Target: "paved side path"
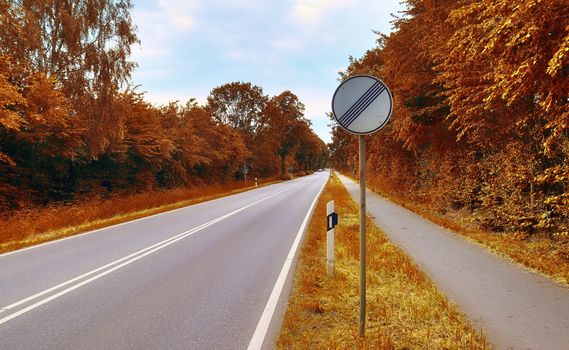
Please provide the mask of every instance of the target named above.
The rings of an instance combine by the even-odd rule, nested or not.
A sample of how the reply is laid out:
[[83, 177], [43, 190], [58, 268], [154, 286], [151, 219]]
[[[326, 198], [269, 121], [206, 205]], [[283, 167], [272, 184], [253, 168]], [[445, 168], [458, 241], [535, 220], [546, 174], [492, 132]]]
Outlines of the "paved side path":
[[[499, 349], [549, 349], [556, 350], [569, 349], [569, 288], [563, 287], [544, 277], [530, 272], [499, 257], [438, 226], [368, 190], [367, 195], [367, 213], [375, 218], [374, 222], [387, 233], [392, 241], [404, 249], [452, 301], [456, 303], [476, 326], [483, 329], [489, 341]], [[354, 199], [359, 202], [359, 184], [341, 175], [340, 178]]]

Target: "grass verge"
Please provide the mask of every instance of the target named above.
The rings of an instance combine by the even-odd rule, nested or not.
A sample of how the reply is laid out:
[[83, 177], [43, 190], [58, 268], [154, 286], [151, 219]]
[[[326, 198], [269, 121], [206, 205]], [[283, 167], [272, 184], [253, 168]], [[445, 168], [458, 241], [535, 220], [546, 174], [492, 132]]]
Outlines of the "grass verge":
[[486, 248], [492, 252], [509, 260], [531, 271], [544, 275], [565, 286], [569, 286], [569, 241], [556, 241], [543, 234], [503, 233], [489, 232], [472, 226], [470, 218], [454, 213], [441, 214], [432, 210], [425, 205], [417, 204], [393, 194], [387, 193], [377, 186], [367, 186], [373, 191], [437, 224], [463, 236], [472, 242]]
[[[12, 213], [1, 218], [0, 233], [0, 254], [93, 230], [152, 215], [245, 191], [255, 188], [253, 182], [234, 182], [229, 184], [198, 187], [189, 189], [182, 188], [164, 191], [156, 191], [152, 192], [105, 199], [98, 198], [78, 203], [28, 210]], [[259, 187], [269, 185], [279, 181], [272, 179], [263, 182]]]
[[[387, 238], [368, 218], [367, 235], [367, 285], [367, 325], [365, 339], [358, 336], [359, 289], [359, 208], [338, 179], [334, 176], [323, 193], [318, 203], [300, 254], [292, 292], [276, 347], [283, 349], [482, 349], [490, 348], [483, 336], [472, 327], [458, 309], [436, 287], [400, 249], [391, 243]], [[336, 278], [326, 277], [326, 230], [325, 223], [326, 203], [333, 199], [340, 218], [340, 225], [336, 227]]]

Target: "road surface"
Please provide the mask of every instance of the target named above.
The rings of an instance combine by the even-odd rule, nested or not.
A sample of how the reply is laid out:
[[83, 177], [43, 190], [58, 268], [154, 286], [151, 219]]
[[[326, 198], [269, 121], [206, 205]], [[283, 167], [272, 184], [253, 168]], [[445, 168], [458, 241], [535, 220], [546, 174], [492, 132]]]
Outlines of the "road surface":
[[0, 349], [239, 349], [272, 348], [288, 298], [298, 244], [316, 200], [328, 177], [328, 171], [309, 176], [137, 220], [66, 239], [0, 256]]
[[[451, 300], [455, 302], [479, 329], [483, 329], [488, 340], [499, 349], [513, 349], [560, 350], [569, 349], [569, 288], [561, 286], [542, 276], [528, 271], [471, 243], [465, 239], [442, 228], [368, 190], [366, 203], [368, 212], [394, 243], [403, 248]], [[354, 199], [359, 203], [359, 184], [343, 176], [339, 176]]]

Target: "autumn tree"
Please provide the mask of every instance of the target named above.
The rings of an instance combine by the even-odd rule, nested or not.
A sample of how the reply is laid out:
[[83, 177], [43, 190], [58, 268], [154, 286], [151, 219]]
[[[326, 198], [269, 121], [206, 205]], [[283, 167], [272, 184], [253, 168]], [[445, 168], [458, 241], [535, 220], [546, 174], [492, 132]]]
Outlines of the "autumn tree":
[[324, 167], [328, 160], [328, 150], [326, 144], [317, 136], [314, 133], [311, 129], [309, 123], [303, 122], [297, 124], [296, 132], [297, 142], [297, 146], [294, 153], [294, 158], [300, 170], [311, 172]]
[[[523, 1], [505, 3], [489, 0], [465, 5], [451, 13], [448, 21], [456, 30], [449, 42], [449, 53], [441, 65], [441, 81], [445, 81], [454, 118], [453, 126], [476, 146], [484, 150], [482, 154], [489, 159], [489, 166], [500, 164], [512, 165], [500, 176], [486, 176], [488, 207], [497, 200], [507, 202], [496, 215], [516, 225], [531, 226], [539, 220], [537, 227], [550, 229], [566, 219], [568, 175], [566, 146], [569, 115], [567, 105], [569, 58], [569, 9], [565, 1], [555, 0], [542, 3]], [[525, 213], [520, 215], [522, 205]], [[558, 176], [546, 175], [554, 173]]]
[[69, 100], [72, 113], [85, 116], [88, 122], [87, 139], [91, 154], [96, 156], [105, 150], [120, 137], [115, 126], [117, 115], [113, 102], [115, 94], [120, 86], [128, 80], [135, 65], [128, 60], [132, 44], [138, 42], [130, 15], [132, 5], [129, 0], [92, 1], [84, 0], [0, 0], [0, 53], [11, 56], [20, 65], [34, 71], [42, 72], [62, 86], [63, 93]]
[[62, 91], [58, 89], [55, 80], [42, 73], [34, 73], [24, 76], [19, 68], [15, 68], [10, 59], [5, 56], [0, 60], [0, 167], [0, 180], [3, 184], [6, 198], [20, 197], [29, 199], [30, 195], [41, 198], [67, 198], [74, 187], [74, 177], [67, 176], [73, 167], [72, 161], [78, 157], [83, 147], [82, 135], [84, 131], [82, 120], [75, 118], [71, 115], [69, 103]]
[[[242, 176], [240, 170], [244, 164], [257, 166], [256, 175], [270, 176], [278, 174], [279, 151], [283, 160], [302, 168], [312, 167], [317, 161], [316, 153], [322, 151], [315, 135], [302, 115], [304, 107], [293, 93], [288, 92], [275, 97], [271, 105], [278, 113], [274, 115], [268, 112], [269, 98], [263, 94], [262, 88], [248, 83], [228, 83], [212, 90], [206, 106], [199, 106], [194, 99], [183, 105], [176, 102], [156, 108], [131, 86], [129, 80], [134, 64], [128, 60], [131, 45], [138, 42], [130, 16], [131, 2], [127, 0], [93, 1], [20, 0], [12, 1], [0, 0], [0, 210], [94, 196], [110, 196], [122, 193], [154, 190], [160, 187], [190, 186], [231, 181]], [[297, 131], [309, 140], [302, 147], [297, 141]]]
[[[563, 0], [543, 2], [526, 0], [507, 2], [494, 0], [454, 2], [450, 1], [408, 0], [406, 10], [394, 21], [395, 31], [388, 35], [379, 35], [377, 47], [369, 50], [362, 58], [350, 60], [350, 65], [342, 78], [359, 73], [373, 74], [382, 78], [393, 91], [395, 108], [391, 122], [381, 132], [368, 137], [368, 166], [370, 180], [396, 197], [423, 203], [440, 212], [465, 208], [471, 213], [473, 222], [495, 231], [546, 232], [556, 234], [568, 232], [569, 205], [567, 192], [569, 173], [567, 165], [568, 123], [567, 105], [568, 77], [569, 9]], [[333, 130], [332, 160], [336, 166], [351, 171], [357, 170], [357, 159], [350, 155], [358, 143], [338, 128]]]
[[[4, 55], [0, 57], [0, 126], [4, 131], [19, 130], [24, 122], [24, 120], [18, 112], [19, 109], [25, 106], [25, 100], [18, 86], [14, 82], [9, 56]], [[13, 162], [6, 153], [5, 154], [0, 147], [0, 162], [13, 164]]]
[[162, 108], [162, 117], [165, 129], [175, 146], [172, 156], [168, 161], [169, 165], [162, 176], [167, 176], [167, 182], [177, 184], [198, 184], [202, 182], [210, 183], [231, 180], [240, 167], [251, 154], [245, 145], [243, 136], [237, 131], [226, 125], [216, 123], [207, 107], [200, 106], [192, 99], [182, 106], [176, 103], [172, 103]]
[[233, 82], [216, 87], [213, 89], [207, 99], [207, 104], [215, 121], [228, 126], [243, 133], [251, 138], [253, 137], [261, 126], [261, 114], [264, 109], [268, 99], [263, 93], [262, 88], [251, 83], [237, 82]]
[[123, 139], [120, 144], [125, 148], [121, 152], [123, 158], [118, 158], [128, 170], [126, 178], [128, 189], [149, 190], [154, 187], [156, 174], [161, 170], [165, 162], [170, 159], [175, 146], [172, 139], [168, 138], [163, 127], [159, 110], [145, 101], [143, 94], [127, 91], [117, 97], [117, 108], [122, 116], [120, 125], [122, 129]]
[[194, 117], [199, 107], [194, 99], [190, 99], [185, 105], [181, 105], [177, 102], [172, 102], [160, 108], [160, 116], [163, 128], [167, 138], [172, 141], [174, 148], [169, 159], [165, 160], [165, 165], [162, 170], [158, 173], [158, 180], [161, 185], [166, 186], [183, 186], [191, 184], [193, 179], [192, 169], [208, 161], [202, 152], [209, 147], [208, 141], [205, 136], [200, 134], [194, 124]]
[[304, 116], [304, 111], [305, 107], [295, 94], [289, 91], [285, 91], [280, 94], [271, 98], [270, 103], [265, 112], [266, 119], [269, 126], [267, 130], [276, 143], [276, 153], [280, 159], [281, 169], [281, 175], [286, 174], [286, 158], [293, 153], [303, 135], [303, 131], [302, 126], [309, 126], [309, 121]]
[[240, 132], [226, 125], [216, 123], [211, 114], [209, 108], [200, 106], [192, 109], [190, 114], [197, 133], [205, 138], [208, 142], [207, 147], [203, 148], [200, 153], [205, 161], [198, 166], [194, 168], [195, 173], [209, 183], [228, 181], [234, 179], [239, 170], [244, 163], [251, 159], [251, 152], [246, 143], [247, 138]]

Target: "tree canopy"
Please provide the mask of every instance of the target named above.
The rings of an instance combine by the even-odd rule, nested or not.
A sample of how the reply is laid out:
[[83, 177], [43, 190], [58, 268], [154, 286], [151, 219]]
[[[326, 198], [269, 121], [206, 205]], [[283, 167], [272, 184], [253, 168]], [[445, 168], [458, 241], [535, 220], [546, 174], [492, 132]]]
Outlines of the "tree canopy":
[[[372, 74], [382, 78], [392, 90], [394, 97], [394, 115], [387, 127], [369, 138], [368, 159], [371, 181], [394, 196], [424, 203], [439, 212], [467, 211], [475, 224], [490, 230], [528, 233], [545, 232], [554, 237], [569, 237], [569, 7], [564, 0], [538, 1], [530, 0], [502, 1], [494, 0], [472, 1], [454, 1], [406, 0], [407, 10], [393, 22], [396, 30], [389, 35], [379, 34], [377, 45], [360, 58], [351, 60], [344, 77], [359, 73]], [[337, 167], [355, 171], [358, 161], [350, 156], [357, 145], [354, 140], [337, 128], [333, 133], [332, 159]]]
[[[131, 86], [130, 76], [136, 64], [129, 60], [131, 45], [139, 42], [130, 15], [132, 5], [129, 0], [94, 1], [90, 0], [0, 0], [0, 211], [35, 204], [46, 204], [56, 201], [71, 201], [84, 196], [111, 196], [118, 193], [144, 191], [179, 186], [195, 186], [207, 183], [219, 183], [243, 178], [242, 168], [246, 165], [251, 176], [279, 176], [290, 169], [309, 171], [323, 166], [327, 159], [326, 145], [311, 130], [309, 121], [304, 117], [304, 107], [294, 94], [287, 91], [275, 97], [266, 96], [261, 87], [245, 82], [233, 82], [213, 88], [204, 106], [192, 99], [186, 103], [173, 102], [162, 106], [155, 106], [145, 100], [145, 96]], [[294, 129], [282, 125], [294, 124]]]

